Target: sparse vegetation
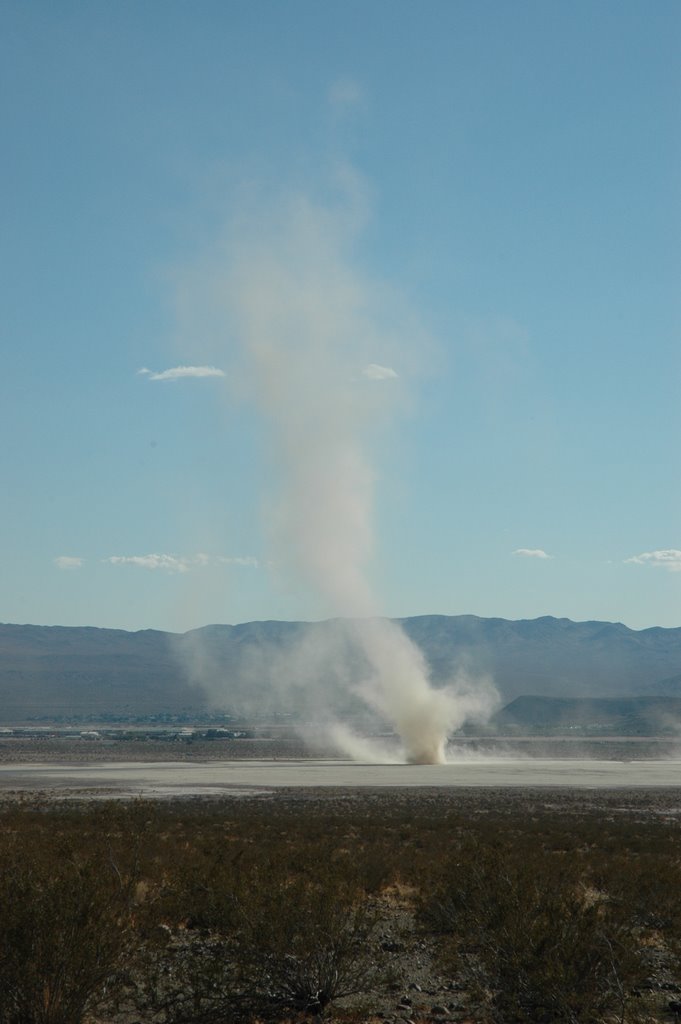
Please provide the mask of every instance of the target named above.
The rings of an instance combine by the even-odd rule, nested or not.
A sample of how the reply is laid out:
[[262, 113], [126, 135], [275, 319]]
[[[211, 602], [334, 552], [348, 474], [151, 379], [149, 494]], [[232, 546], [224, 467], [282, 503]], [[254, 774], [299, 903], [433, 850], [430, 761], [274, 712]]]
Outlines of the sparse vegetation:
[[482, 1024], [601, 1024], [672, 1021], [681, 985], [681, 839], [673, 794], [458, 793], [282, 795], [263, 799], [125, 804], [49, 804], [7, 801], [0, 809], [0, 1024], [213, 1024], [286, 1021], [330, 1013], [338, 1020], [390, 1015], [420, 1021], [445, 1018]]
[[74, 835], [57, 830], [55, 836], [36, 835], [34, 828], [24, 829], [20, 818], [11, 829], [4, 831], [0, 857], [0, 1020], [5, 1024], [79, 1024], [87, 1013], [112, 997], [133, 938], [132, 897], [134, 877], [112, 857], [99, 842], [93, 849]]

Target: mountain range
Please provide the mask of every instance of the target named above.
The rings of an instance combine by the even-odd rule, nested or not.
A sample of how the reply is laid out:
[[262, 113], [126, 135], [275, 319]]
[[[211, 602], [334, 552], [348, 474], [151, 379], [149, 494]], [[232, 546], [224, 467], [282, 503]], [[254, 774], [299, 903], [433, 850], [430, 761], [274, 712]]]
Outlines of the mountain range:
[[[179, 635], [149, 629], [136, 632], [100, 628], [0, 624], [0, 722], [5, 724], [27, 720], [76, 717], [133, 717], [202, 714], [212, 709], [239, 715], [312, 714], [322, 709], [351, 714], [360, 708], [353, 689], [365, 667], [350, 639], [352, 631], [340, 619], [314, 623], [272, 621], [208, 626]], [[581, 699], [681, 698], [681, 628], [630, 629], [622, 624], [597, 621], [579, 622], [547, 616], [531, 620], [429, 615], [396, 620], [425, 654], [435, 685], [441, 686], [463, 671], [471, 679], [491, 678], [499, 692], [501, 706], [526, 696], [565, 701]]]

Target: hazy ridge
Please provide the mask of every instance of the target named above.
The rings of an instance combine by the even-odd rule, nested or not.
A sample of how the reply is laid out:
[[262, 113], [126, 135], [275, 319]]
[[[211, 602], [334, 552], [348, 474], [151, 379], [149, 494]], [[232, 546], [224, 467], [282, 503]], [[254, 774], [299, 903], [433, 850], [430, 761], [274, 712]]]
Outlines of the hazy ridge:
[[[133, 632], [99, 628], [0, 624], [0, 719], [5, 722], [54, 715], [86, 715], [132, 716], [199, 713], [219, 706], [236, 714], [289, 710], [299, 713], [315, 712], [315, 686], [278, 686], [279, 665], [301, 643], [326, 642], [337, 624], [332, 621], [313, 623], [279, 621], [207, 626], [181, 635], [152, 630]], [[579, 698], [681, 698], [681, 628], [653, 628], [635, 631], [619, 623], [582, 622], [546, 617], [530, 620], [428, 615], [398, 620], [406, 632], [426, 654], [436, 684], [442, 684], [461, 668], [474, 677], [488, 675], [494, 679], [504, 705], [526, 695], [570, 701]], [[352, 710], [354, 699], [345, 684], [362, 673], [361, 661], [348, 649], [338, 649], [339, 664], [329, 664], [324, 680], [324, 701], [339, 711]], [[524, 720], [548, 721], [565, 715], [567, 709], [544, 703], [543, 710], [524, 705]], [[676, 712], [675, 701], [669, 701], [668, 711]]]

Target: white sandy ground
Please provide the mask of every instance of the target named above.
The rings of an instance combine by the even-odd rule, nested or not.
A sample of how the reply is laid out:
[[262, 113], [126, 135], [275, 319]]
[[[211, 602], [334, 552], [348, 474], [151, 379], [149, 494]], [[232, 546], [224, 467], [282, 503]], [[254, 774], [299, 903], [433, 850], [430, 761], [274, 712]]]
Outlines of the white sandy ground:
[[357, 762], [314, 760], [276, 760], [208, 762], [106, 762], [81, 765], [38, 763], [0, 765], [0, 790], [54, 792], [63, 796], [72, 791], [87, 791], [92, 795], [159, 797], [224, 794], [233, 796], [282, 788], [321, 787], [351, 788], [484, 787], [563, 787], [587, 789], [681, 787], [681, 760], [630, 761], [567, 760], [490, 758], [484, 760], [452, 762], [444, 765], [364, 764]]

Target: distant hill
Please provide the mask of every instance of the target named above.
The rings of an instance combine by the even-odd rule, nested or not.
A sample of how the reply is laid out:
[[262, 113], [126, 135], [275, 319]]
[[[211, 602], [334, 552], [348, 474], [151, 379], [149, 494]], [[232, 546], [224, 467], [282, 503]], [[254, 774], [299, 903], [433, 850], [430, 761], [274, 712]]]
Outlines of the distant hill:
[[[309, 714], [328, 707], [347, 714], [359, 706], [351, 688], [362, 676], [364, 664], [337, 621], [315, 623], [269, 622], [207, 626], [181, 635], [149, 630], [133, 632], [85, 627], [54, 627], [0, 624], [0, 722], [17, 722], [31, 717], [193, 715], [218, 706], [236, 714], [279, 711]], [[573, 621], [549, 617], [527, 620], [431, 615], [399, 620], [407, 634], [418, 644], [429, 661], [436, 685], [441, 685], [461, 670], [473, 677], [493, 677], [504, 704], [526, 695], [555, 699], [668, 697], [681, 699], [681, 629], [652, 628], [636, 632], [619, 623]]]
[[531, 620], [510, 620], [469, 616], [423, 616], [401, 620], [409, 636], [426, 651], [436, 678], [446, 678], [452, 658], [458, 659], [474, 673], [488, 671], [507, 700], [526, 694], [561, 697], [610, 697], [664, 694], [668, 696], [681, 696], [681, 630], [657, 627], [636, 631], [621, 624], [596, 621], [577, 622], [564, 618], [543, 617]]
[[135, 632], [85, 627], [47, 627], [28, 625], [0, 625], [0, 721], [11, 722], [26, 718], [83, 716], [105, 714], [134, 717], [168, 710], [175, 713], [197, 709], [207, 704], [205, 695], [189, 686], [184, 671], [173, 654], [168, 634], [150, 630]]
[[637, 735], [656, 736], [670, 734], [679, 735], [681, 723], [681, 698], [660, 696], [625, 698], [571, 698], [563, 699], [522, 695], [496, 713], [492, 721], [493, 726], [501, 733], [553, 733], [564, 734], [573, 731], [579, 734], [600, 733], [606, 732], [626, 736]]

